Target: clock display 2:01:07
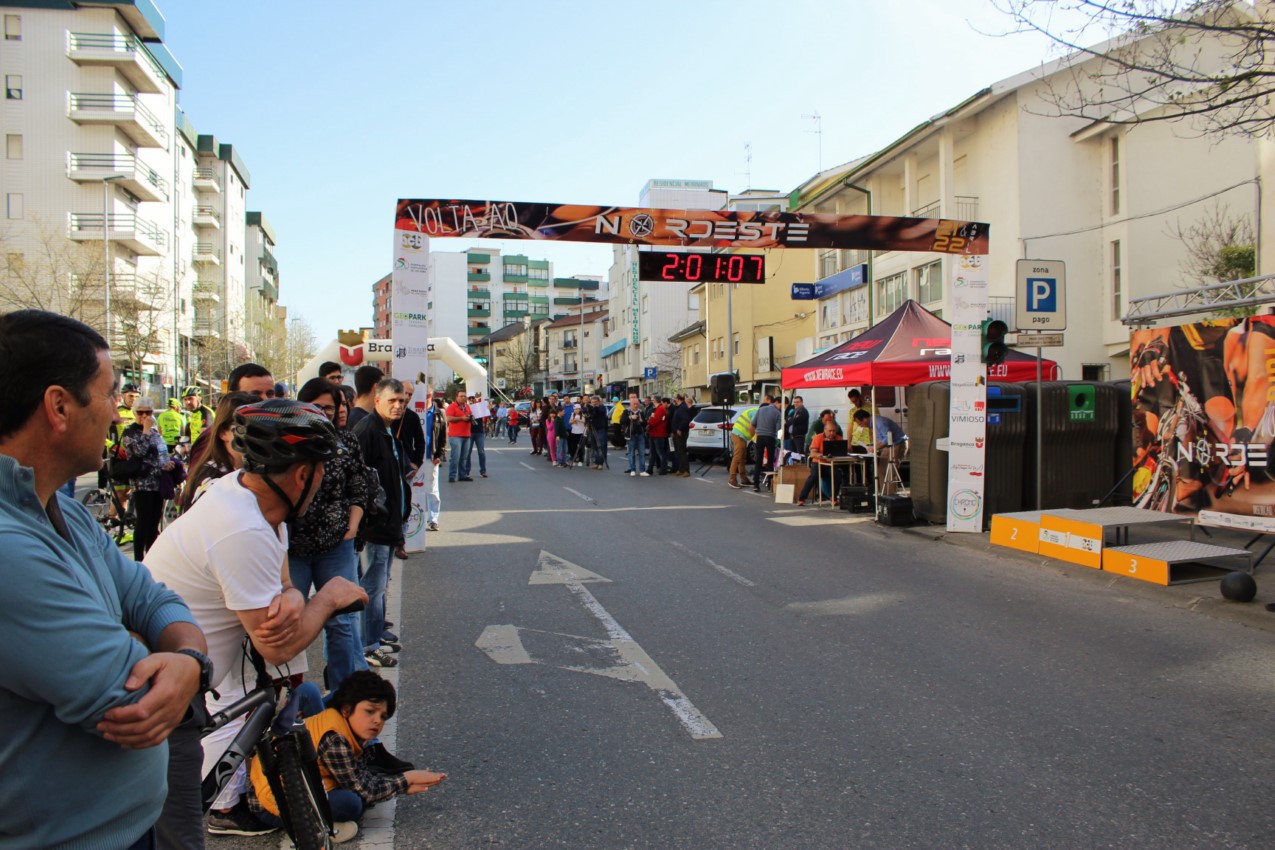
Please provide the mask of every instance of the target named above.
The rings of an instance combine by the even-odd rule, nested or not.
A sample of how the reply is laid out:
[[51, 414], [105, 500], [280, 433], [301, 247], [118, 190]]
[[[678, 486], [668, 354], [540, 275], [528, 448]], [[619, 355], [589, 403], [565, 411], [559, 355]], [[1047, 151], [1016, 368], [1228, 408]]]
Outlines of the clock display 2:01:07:
[[670, 252], [639, 252], [639, 275], [642, 280], [693, 282], [765, 283], [765, 264], [763, 255], [717, 254]]

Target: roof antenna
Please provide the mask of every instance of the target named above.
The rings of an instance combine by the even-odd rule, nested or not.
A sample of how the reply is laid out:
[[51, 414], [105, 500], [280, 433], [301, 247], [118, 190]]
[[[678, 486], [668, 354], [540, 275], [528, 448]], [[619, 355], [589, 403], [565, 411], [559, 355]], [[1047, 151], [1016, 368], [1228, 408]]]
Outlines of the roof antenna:
[[815, 129], [805, 131], [812, 132], [817, 136], [818, 148], [818, 166], [817, 173], [822, 173], [822, 117], [816, 110], [815, 112], [801, 115], [802, 119], [813, 120], [815, 123]]

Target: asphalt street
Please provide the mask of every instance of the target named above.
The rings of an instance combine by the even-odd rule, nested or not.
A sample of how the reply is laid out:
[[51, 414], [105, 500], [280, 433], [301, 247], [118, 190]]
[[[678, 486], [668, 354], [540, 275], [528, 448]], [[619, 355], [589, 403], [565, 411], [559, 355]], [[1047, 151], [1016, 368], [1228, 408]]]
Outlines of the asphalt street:
[[[489, 478], [443, 485], [442, 529], [428, 536], [429, 550], [396, 567], [393, 591], [401, 602], [397, 753], [451, 777], [435, 791], [397, 801], [392, 846], [400, 848], [1119, 848], [1269, 847], [1275, 844], [1273, 745], [1275, 614], [1216, 601], [1216, 584], [1163, 588], [988, 547], [985, 537], [880, 527], [843, 512], [786, 506], [727, 486], [720, 466], [700, 478], [629, 478], [613, 455], [611, 470], [559, 469], [493, 439], [488, 450]], [[208, 840], [210, 848], [279, 847], [272, 838]]]

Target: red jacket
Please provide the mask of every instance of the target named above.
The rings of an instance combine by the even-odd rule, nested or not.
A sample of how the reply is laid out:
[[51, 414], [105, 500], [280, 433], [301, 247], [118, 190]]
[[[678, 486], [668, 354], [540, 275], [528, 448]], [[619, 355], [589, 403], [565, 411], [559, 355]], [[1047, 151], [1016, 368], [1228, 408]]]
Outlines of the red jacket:
[[664, 405], [660, 404], [655, 406], [648, 421], [648, 425], [647, 432], [648, 436], [658, 438], [668, 438], [668, 426], [667, 409]]

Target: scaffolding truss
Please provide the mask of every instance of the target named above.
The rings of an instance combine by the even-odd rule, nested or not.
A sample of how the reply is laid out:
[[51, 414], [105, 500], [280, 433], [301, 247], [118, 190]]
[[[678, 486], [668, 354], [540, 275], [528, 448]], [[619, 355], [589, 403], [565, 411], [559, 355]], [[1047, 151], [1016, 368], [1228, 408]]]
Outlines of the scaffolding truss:
[[1254, 307], [1275, 303], [1275, 274], [1209, 285], [1191, 289], [1131, 299], [1121, 323], [1131, 327], [1146, 327], [1165, 319], [1197, 314]]

